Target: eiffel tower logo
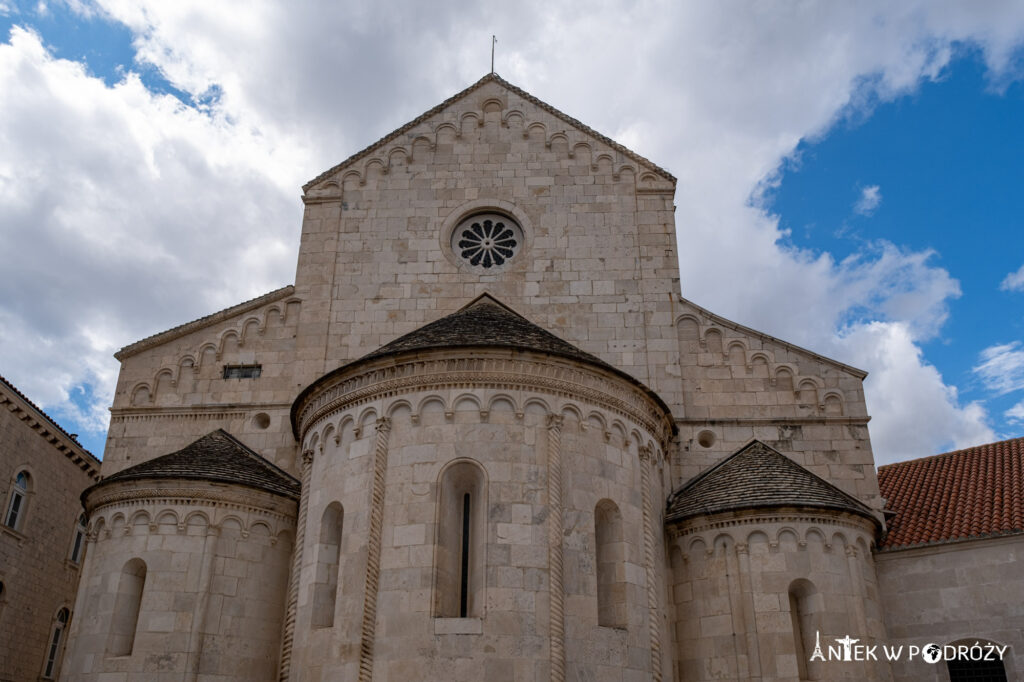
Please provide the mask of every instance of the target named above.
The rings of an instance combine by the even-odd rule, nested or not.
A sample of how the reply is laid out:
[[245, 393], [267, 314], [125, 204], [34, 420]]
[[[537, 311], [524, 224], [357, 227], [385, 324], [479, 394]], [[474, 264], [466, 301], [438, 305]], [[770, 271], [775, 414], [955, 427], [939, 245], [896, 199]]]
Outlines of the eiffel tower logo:
[[810, 662], [811, 661], [819, 660], [824, 661], [826, 660], [821, 648], [820, 641], [820, 632], [816, 631], [816, 641], [814, 650], [810, 658]]

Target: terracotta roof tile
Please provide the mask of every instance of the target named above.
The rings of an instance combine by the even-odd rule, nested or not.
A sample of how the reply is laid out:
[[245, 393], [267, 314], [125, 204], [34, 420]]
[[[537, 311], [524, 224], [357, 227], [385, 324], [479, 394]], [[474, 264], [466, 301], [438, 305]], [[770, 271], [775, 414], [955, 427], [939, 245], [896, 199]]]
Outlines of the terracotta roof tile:
[[687, 482], [669, 498], [666, 521], [673, 522], [701, 515], [768, 507], [794, 507], [826, 509], [852, 513], [876, 520], [869, 507], [765, 444], [755, 440], [719, 463]]
[[883, 466], [878, 471], [881, 493], [887, 500], [886, 508], [895, 514], [888, 521], [888, 532], [882, 544], [882, 550], [959, 541], [969, 539], [1024, 533], [1024, 438], [1017, 438], [920, 459]]

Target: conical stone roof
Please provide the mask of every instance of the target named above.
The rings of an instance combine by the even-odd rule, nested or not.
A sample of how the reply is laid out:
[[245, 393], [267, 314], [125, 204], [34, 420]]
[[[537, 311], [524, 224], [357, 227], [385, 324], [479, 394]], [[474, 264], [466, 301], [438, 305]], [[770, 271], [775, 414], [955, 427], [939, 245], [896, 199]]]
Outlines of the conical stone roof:
[[483, 294], [456, 312], [430, 323], [392, 341], [358, 360], [359, 362], [380, 357], [415, 351], [442, 348], [475, 347], [499, 347], [548, 353], [586, 362], [619, 372], [614, 367], [531, 322], [487, 294]]
[[83, 500], [92, 490], [114, 482], [144, 479], [174, 479], [210, 481], [236, 484], [269, 492], [297, 500], [300, 492], [300, 482], [246, 446], [221, 428], [204, 436], [178, 451], [149, 460], [120, 471], [107, 477], [83, 493]]
[[666, 522], [677, 522], [696, 516], [769, 507], [793, 507], [826, 509], [857, 514], [877, 521], [867, 506], [760, 441], [753, 441], [718, 464], [687, 482], [669, 497]]

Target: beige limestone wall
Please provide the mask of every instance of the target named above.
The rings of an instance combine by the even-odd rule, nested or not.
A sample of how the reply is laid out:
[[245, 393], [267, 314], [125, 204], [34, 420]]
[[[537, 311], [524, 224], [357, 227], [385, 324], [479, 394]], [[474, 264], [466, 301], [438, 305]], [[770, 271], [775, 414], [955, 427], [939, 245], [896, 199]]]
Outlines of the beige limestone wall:
[[[256, 682], [276, 679], [284, 605], [294, 529], [295, 502], [246, 488], [198, 482], [135, 481], [105, 487], [91, 496], [90, 548], [76, 605], [81, 617], [74, 621], [62, 681], [95, 680], [110, 681], [147, 680], [224, 682], [243, 679]], [[125, 615], [117, 600], [126, 563], [141, 560], [146, 569], [137, 622], [130, 654], [111, 651], [111, 634]]]
[[[235, 314], [221, 314], [211, 319], [137, 343], [120, 354], [122, 365], [116, 390], [104, 459], [104, 475], [109, 475], [127, 467], [179, 449], [217, 428], [222, 428], [282, 468], [296, 473], [295, 446], [288, 422], [291, 402], [306, 382], [294, 378], [295, 340], [301, 304], [287, 289], [257, 307], [243, 304]], [[260, 377], [224, 379], [224, 366], [261, 365]]]
[[[77, 519], [83, 512], [79, 498], [81, 492], [98, 479], [99, 463], [9, 386], [0, 381], [0, 523], [0, 679], [16, 682], [35, 682], [43, 675], [56, 617], [61, 608], [72, 610], [81, 568], [72, 558]], [[5, 524], [15, 477], [23, 470], [30, 476], [28, 493], [17, 528], [11, 528]], [[59, 657], [67, 638], [65, 632], [60, 645]]]
[[[500, 374], [492, 368], [473, 382], [460, 376], [455, 386], [410, 387], [380, 401], [366, 383], [357, 404], [332, 410], [314, 395], [310, 403], [324, 406], [302, 429], [304, 449], [314, 452], [305, 536], [300, 573], [292, 680], [357, 679], [361, 652], [372, 646], [372, 657], [363, 657], [375, 680], [442, 679], [454, 675], [462, 679], [548, 680], [555, 679], [655, 679], [654, 666], [670, 670], [670, 644], [665, 641], [663, 605], [665, 585], [661, 511], [668, 486], [662, 451], [647, 427], [602, 404], [524, 388], [514, 390], [488, 384]], [[481, 607], [466, 617], [442, 617], [437, 570], [443, 561], [440, 526], [454, 516], [440, 508], [447, 467], [466, 462], [482, 471], [485, 482], [483, 531]], [[594, 510], [600, 502], [611, 500], [621, 513], [623, 533], [615, 556], [628, 619], [622, 628], [599, 627]], [[324, 574], [320, 524], [326, 510], [338, 502], [345, 511], [333, 625], [316, 626], [318, 583]], [[374, 545], [373, 516], [375, 499], [380, 505], [378, 590], [367, 589]], [[384, 461], [382, 496], [374, 495], [375, 469]], [[555, 461], [561, 478], [557, 499], [551, 498]], [[366, 613], [375, 613], [367, 630]]]
[[809, 470], [876, 509], [882, 508], [867, 425], [869, 421], [863, 390], [863, 372], [725, 320], [684, 300], [675, 322], [679, 338], [684, 418], [677, 419], [681, 455], [674, 472], [683, 483], [756, 438], [784, 453]]
[[[1024, 670], [1024, 535], [1004, 537], [879, 553], [876, 557], [880, 592], [890, 644], [897, 645], [949, 644], [956, 642], [988, 642], [1010, 647], [1005, 662], [1008, 680], [1018, 679]], [[893, 665], [894, 679], [900, 682], [935, 680], [949, 682], [945, 664], [932, 664], [904, 657]]]
[[[885, 663], [810, 662], [815, 634], [820, 631], [823, 647], [850, 634], [864, 644], [885, 642], [874, 564], [869, 549], [874, 531], [871, 522], [856, 516], [777, 509], [767, 513], [739, 513], [692, 519], [671, 530], [670, 557], [673, 573], [672, 601], [675, 609], [675, 680], [750, 679], [795, 682], [799, 679], [891, 680]], [[798, 642], [789, 593], [803, 588], [809, 598], [802, 633], [811, 642]], [[800, 650], [808, 668], [800, 669]]]
[[[299, 338], [300, 376], [319, 375], [371, 351], [402, 334], [460, 308], [481, 293], [488, 292], [534, 322], [642, 380], [671, 404], [678, 404], [679, 382], [666, 370], [677, 363], [677, 344], [670, 297], [679, 290], [673, 207], [674, 184], [663, 175], [493, 81], [416, 124], [413, 128], [308, 188], [295, 291], [304, 300]], [[521, 221], [528, 245], [502, 272], [482, 274], [459, 264], [446, 245], [457, 218], [482, 209], [499, 209]]]

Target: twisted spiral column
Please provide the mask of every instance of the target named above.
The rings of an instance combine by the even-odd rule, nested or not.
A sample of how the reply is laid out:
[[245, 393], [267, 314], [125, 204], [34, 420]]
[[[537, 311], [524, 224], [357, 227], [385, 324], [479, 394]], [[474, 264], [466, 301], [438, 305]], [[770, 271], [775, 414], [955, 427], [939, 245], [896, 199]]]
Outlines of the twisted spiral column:
[[291, 676], [291, 662], [297, 606], [298, 591], [302, 560], [304, 540], [308, 510], [308, 500], [312, 466], [314, 459], [314, 451], [309, 450], [302, 452], [302, 466], [300, 475], [301, 485], [299, 505], [292, 565], [288, 589], [286, 611], [282, 640], [282, 646], [279, 670], [279, 682], [287, 682]]
[[651, 651], [652, 677], [653, 682], [659, 682], [663, 679], [662, 668], [661, 637], [659, 611], [659, 603], [656, 586], [652, 501], [650, 467], [653, 453], [649, 447], [641, 446], [639, 450], [641, 473], [642, 499], [642, 516], [644, 528], [644, 552], [647, 588], [649, 638]]
[[561, 493], [561, 464], [560, 441], [563, 418], [559, 415], [549, 415], [547, 425], [548, 491], [549, 589], [550, 613], [549, 640], [551, 675], [551, 682], [565, 682], [564, 594], [563, 579], [563, 517]]
[[373, 475], [367, 561], [361, 634], [359, 669], [358, 682], [371, 682], [373, 675], [374, 647], [380, 567], [381, 541], [384, 506], [389, 434], [391, 430], [391, 419], [384, 417], [376, 421], [376, 439], [374, 452]]

